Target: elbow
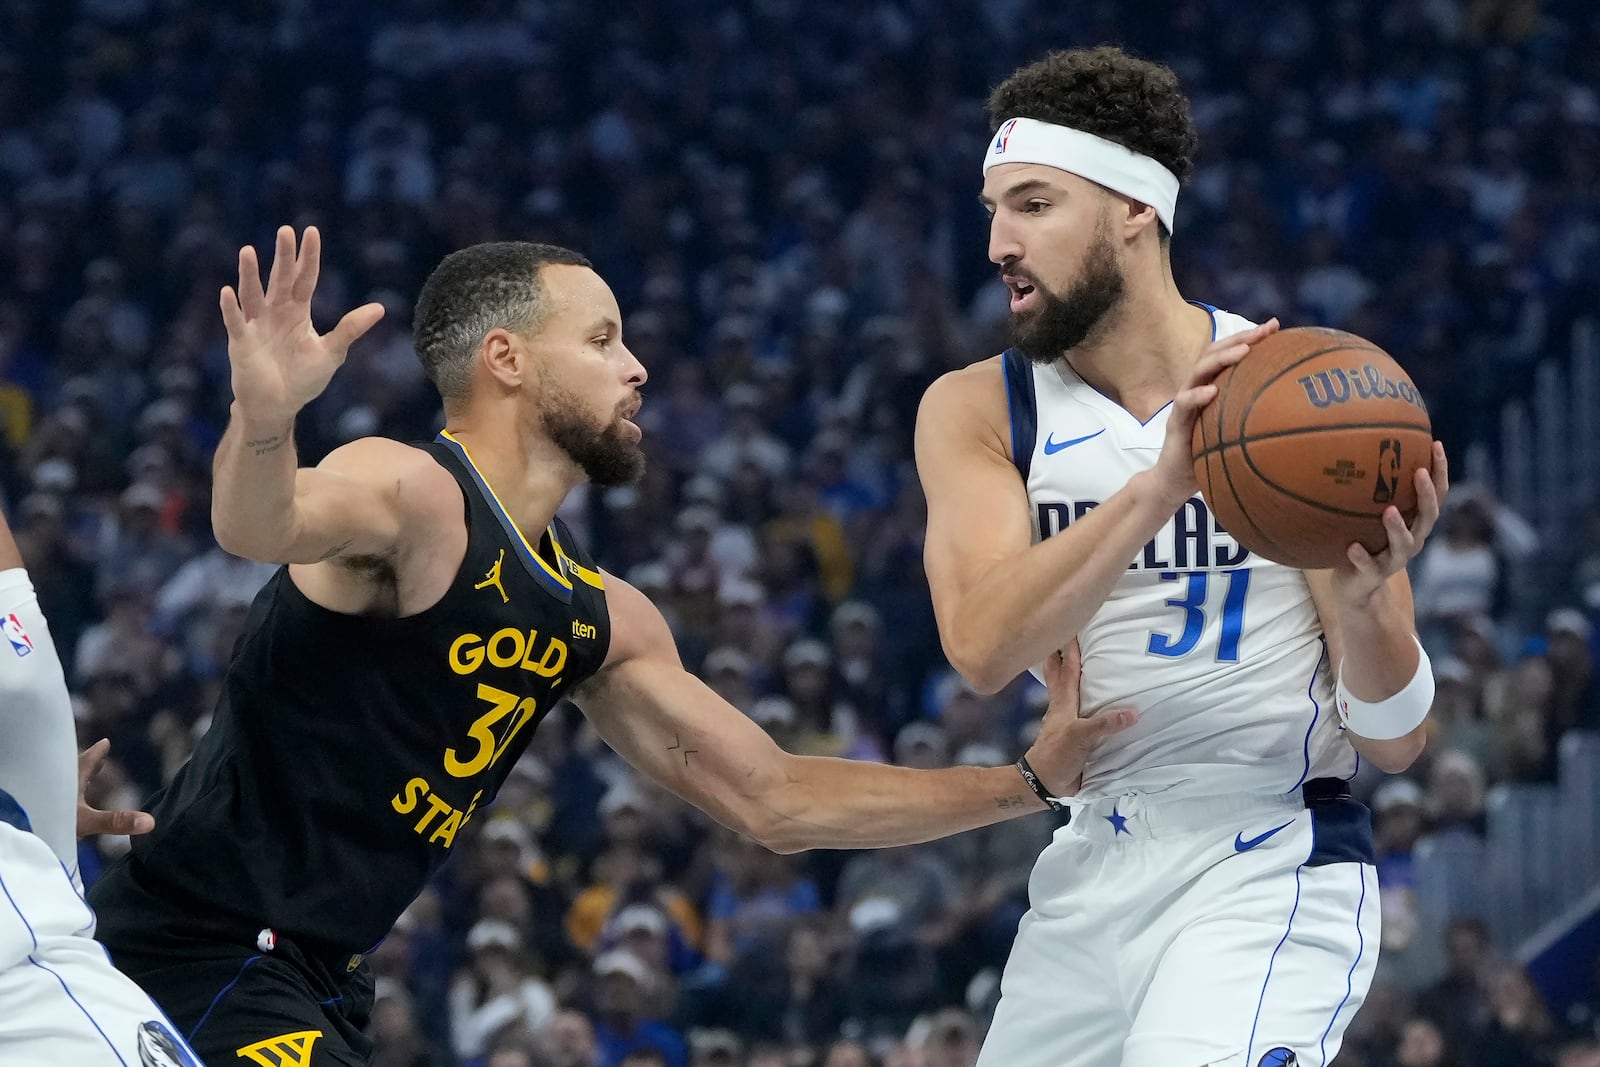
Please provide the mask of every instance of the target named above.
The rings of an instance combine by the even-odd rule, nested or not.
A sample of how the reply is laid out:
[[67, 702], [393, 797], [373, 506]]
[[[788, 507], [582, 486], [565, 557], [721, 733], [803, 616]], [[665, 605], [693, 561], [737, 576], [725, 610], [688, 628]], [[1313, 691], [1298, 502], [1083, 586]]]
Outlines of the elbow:
[[953, 637], [943, 642], [945, 654], [951, 665], [972, 689], [986, 695], [997, 693], [1016, 676], [1017, 672], [1008, 664], [1001, 661], [1001, 650], [994, 642]]
[[805, 851], [814, 846], [803, 839], [798, 832], [799, 824], [769, 808], [750, 805], [732, 823], [732, 828], [775, 854], [790, 855]]
[[1422, 726], [1401, 737], [1379, 742], [1367, 742], [1359, 751], [1370, 762], [1388, 774], [1399, 774], [1409, 769], [1423, 752], [1426, 742], [1426, 733]]
[[211, 518], [214, 538], [218, 546], [231, 555], [244, 559], [273, 564], [291, 562], [283, 546], [271, 543], [262, 536], [263, 531], [254, 529], [225, 514], [218, 507], [213, 507]]

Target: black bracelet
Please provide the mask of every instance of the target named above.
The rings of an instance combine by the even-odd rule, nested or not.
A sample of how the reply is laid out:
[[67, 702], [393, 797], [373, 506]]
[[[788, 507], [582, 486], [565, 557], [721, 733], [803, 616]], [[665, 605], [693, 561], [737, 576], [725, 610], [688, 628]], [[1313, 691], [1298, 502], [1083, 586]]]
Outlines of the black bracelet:
[[1070, 810], [1068, 806], [1052, 795], [1032, 769], [1025, 755], [1018, 759], [1015, 765], [1032, 792], [1052, 811], [1058, 813]]

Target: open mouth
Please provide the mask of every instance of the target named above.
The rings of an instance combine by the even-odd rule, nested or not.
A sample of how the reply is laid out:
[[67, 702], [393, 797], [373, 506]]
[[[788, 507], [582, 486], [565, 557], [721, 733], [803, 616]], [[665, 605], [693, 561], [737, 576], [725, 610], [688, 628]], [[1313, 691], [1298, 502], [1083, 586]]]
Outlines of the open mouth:
[[1011, 275], [1003, 275], [1002, 279], [1010, 292], [1010, 310], [1014, 313], [1027, 310], [1037, 302], [1035, 284], [1019, 276]]

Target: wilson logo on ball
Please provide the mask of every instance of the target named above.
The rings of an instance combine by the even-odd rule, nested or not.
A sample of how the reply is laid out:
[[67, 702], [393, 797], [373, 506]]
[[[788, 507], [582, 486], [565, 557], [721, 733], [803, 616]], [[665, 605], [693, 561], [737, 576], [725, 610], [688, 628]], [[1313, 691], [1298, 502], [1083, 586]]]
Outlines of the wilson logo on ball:
[[1337, 368], [1298, 378], [1297, 382], [1304, 390], [1311, 404], [1318, 409], [1347, 402], [1353, 394], [1360, 400], [1396, 398], [1425, 411], [1426, 407], [1414, 386], [1404, 379], [1397, 380], [1387, 375], [1371, 364], [1358, 368], [1351, 368], [1347, 371]]

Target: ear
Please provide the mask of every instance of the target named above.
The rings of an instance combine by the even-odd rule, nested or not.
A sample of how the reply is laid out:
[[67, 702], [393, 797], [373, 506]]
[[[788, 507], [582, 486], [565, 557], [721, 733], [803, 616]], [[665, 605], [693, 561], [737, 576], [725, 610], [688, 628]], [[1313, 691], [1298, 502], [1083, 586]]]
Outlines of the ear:
[[525, 345], [519, 337], [506, 329], [497, 327], [487, 332], [478, 350], [478, 360], [496, 382], [504, 389], [514, 390], [523, 383], [527, 369], [528, 353]]
[[1153, 206], [1117, 194], [1113, 194], [1117, 200], [1121, 202], [1125, 210], [1117, 213], [1120, 217], [1114, 216], [1114, 220], [1120, 223], [1121, 235], [1125, 241], [1132, 242], [1147, 229], [1159, 236], [1159, 219]]

